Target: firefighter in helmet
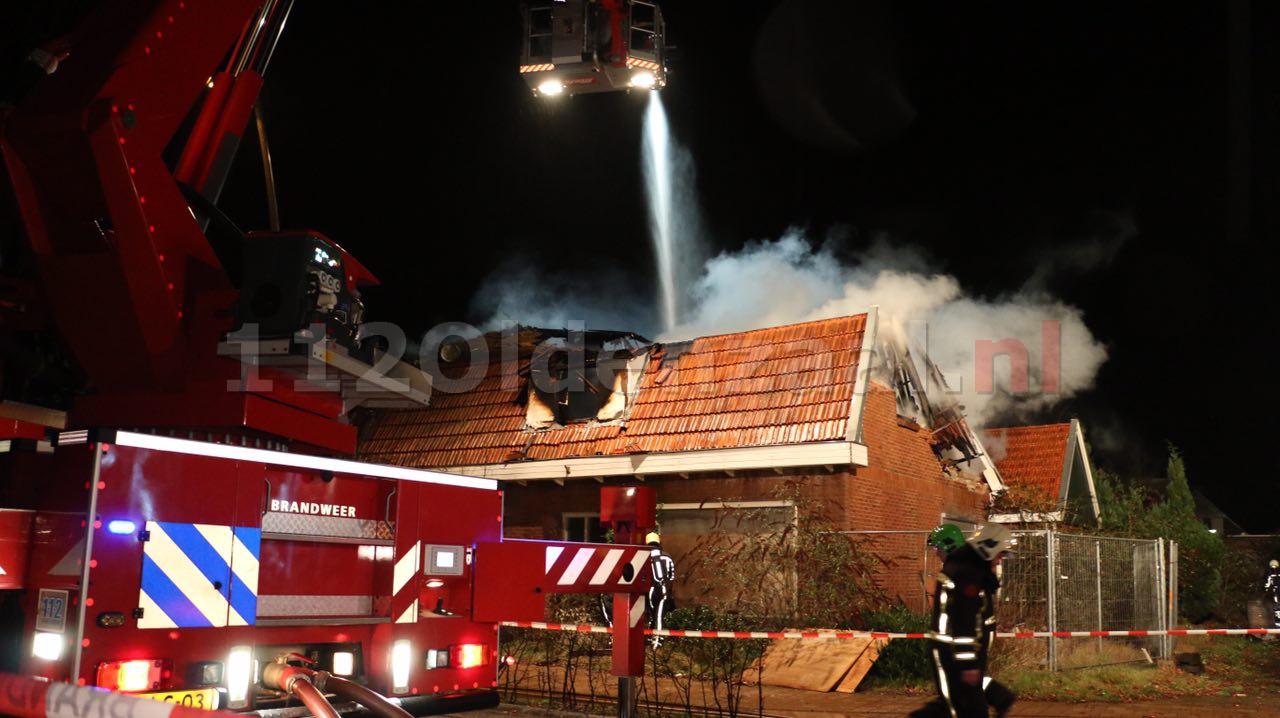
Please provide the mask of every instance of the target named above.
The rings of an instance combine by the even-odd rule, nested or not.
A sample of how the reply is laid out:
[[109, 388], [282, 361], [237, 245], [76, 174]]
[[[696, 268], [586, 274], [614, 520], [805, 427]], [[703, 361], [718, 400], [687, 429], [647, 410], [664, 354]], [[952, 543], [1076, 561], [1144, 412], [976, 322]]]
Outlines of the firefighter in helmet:
[[1272, 559], [1269, 563], [1268, 572], [1264, 580], [1264, 592], [1268, 609], [1271, 613], [1274, 625], [1280, 629], [1280, 560]]
[[[996, 630], [995, 608], [999, 586], [997, 571], [1000, 562], [1016, 545], [1016, 540], [1007, 527], [990, 522], [947, 555], [935, 589], [930, 650], [936, 672], [937, 698], [911, 714], [916, 718], [947, 716], [954, 718], [987, 718], [989, 707], [995, 708], [999, 716], [1005, 715], [1014, 701], [1014, 694], [986, 676], [989, 649]], [[929, 543], [943, 551], [945, 546], [953, 544], [955, 527], [940, 526], [930, 534]]]
[[[666, 613], [674, 609], [674, 601], [672, 597], [672, 586], [675, 576], [675, 564], [673, 559], [662, 550], [660, 535], [656, 532], [650, 532], [646, 537], [646, 543], [651, 547], [650, 566], [653, 579], [647, 597], [647, 608], [649, 612], [651, 628], [661, 630], [663, 626], [663, 618]], [[654, 636], [654, 646], [661, 645], [660, 636]]]
[[[660, 630], [664, 627], [663, 620], [664, 615], [675, 608], [672, 587], [675, 576], [675, 564], [673, 559], [661, 549], [660, 536], [657, 532], [649, 532], [644, 539], [650, 548], [650, 567], [652, 580], [646, 599], [646, 608], [649, 618], [649, 627]], [[599, 606], [605, 622], [609, 627], [613, 625], [611, 605], [609, 600], [610, 594], [599, 594]], [[661, 637], [655, 635], [653, 642], [655, 647], [661, 644]]]
[[927, 544], [937, 550], [940, 560], [945, 561], [947, 556], [965, 544], [965, 537], [961, 529], [952, 524], [941, 524], [932, 530], [927, 539]]

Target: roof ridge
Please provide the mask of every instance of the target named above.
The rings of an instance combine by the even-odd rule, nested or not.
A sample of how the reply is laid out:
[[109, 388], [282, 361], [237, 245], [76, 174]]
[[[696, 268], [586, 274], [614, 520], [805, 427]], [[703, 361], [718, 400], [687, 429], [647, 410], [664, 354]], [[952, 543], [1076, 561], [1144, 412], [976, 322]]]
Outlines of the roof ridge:
[[787, 324], [764, 327], [733, 332], [726, 332], [718, 334], [700, 335], [678, 340], [662, 342], [656, 342], [656, 344], [675, 344], [703, 340], [715, 339], [732, 336], [743, 336], [770, 331], [791, 329], [828, 322], [833, 322], [841, 320], [850, 320], [867, 316], [867, 311], [858, 314], [842, 315]]
[[979, 431], [986, 432], [1009, 431], [1039, 429], [1066, 427], [1070, 427], [1071, 421], [1057, 422], [1041, 424], [1035, 424], [1006, 427], [996, 427], [984, 428]]

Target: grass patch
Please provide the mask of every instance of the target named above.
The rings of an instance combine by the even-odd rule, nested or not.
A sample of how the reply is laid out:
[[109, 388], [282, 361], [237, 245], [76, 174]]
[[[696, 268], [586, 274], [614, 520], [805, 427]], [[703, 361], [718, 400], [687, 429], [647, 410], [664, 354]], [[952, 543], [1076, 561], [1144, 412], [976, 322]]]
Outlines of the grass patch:
[[1054, 673], [1030, 667], [1011, 667], [994, 673], [996, 677], [1025, 699], [1088, 702], [1124, 702], [1194, 695], [1223, 695], [1228, 696], [1274, 690], [1275, 676], [1280, 673], [1280, 641], [1263, 642], [1243, 637], [1190, 637], [1178, 641], [1174, 653], [1200, 652], [1205, 671], [1200, 675], [1187, 674], [1170, 664], [1158, 666], [1143, 664], [1116, 665], [1064, 670]]
[[1205, 668], [1205, 675], [1218, 686], [1218, 693], [1224, 694], [1257, 692], [1258, 688], [1274, 691], [1276, 676], [1280, 674], [1280, 641], [1261, 641], [1253, 638], [1240, 636], [1218, 637], [1184, 637], [1175, 644], [1174, 653], [1199, 652]]
[[1182, 672], [1171, 666], [1156, 667], [1148, 665], [1134, 666], [1125, 665], [1061, 671], [1054, 673], [1037, 670], [1015, 670], [995, 676], [1023, 699], [1087, 702], [1124, 702], [1190, 695], [1201, 695], [1217, 693], [1217, 684], [1207, 676], [1197, 676]]

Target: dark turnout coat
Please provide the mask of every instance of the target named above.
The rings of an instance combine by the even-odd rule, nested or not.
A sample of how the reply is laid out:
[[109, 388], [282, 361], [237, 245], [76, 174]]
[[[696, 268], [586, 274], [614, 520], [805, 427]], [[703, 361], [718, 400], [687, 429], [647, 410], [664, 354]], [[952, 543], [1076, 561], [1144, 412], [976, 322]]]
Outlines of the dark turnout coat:
[[985, 672], [988, 651], [995, 632], [995, 602], [1000, 583], [990, 565], [971, 546], [966, 545], [949, 555], [938, 578], [932, 619], [933, 641], [941, 656], [958, 670], [979, 669]]

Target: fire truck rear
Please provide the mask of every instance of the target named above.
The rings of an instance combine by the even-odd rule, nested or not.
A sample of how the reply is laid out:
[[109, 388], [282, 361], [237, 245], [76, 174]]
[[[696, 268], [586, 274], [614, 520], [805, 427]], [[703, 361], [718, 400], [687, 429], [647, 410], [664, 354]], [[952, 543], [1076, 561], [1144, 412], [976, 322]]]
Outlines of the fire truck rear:
[[0, 463], [5, 491], [4, 512], [4, 588], [22, 589], [19, 607], [24, 615], [22, 673], [148, 695], [199, 707], [261, 710], [282, 706], [291, 698], [282, 687], [263, 684], [263, 667], [277, 661], [332, 674], [398, 698], [411, 713], [429, 712], [447, 697], [449, 710], [497, 703], [492, 690], [499, 661], [494, 623], [475, 621], [471, 615], [474, 550], [478, 542], [500, 540], [501, 494], [492, 481], [143, 433], [95, 430], [61, 432], [54, 441], [14, 441]]
[[[70, 52], [32, 52], [46, 72], [12, 108], [0, 108], [0, 144], [8, 192], [20, 216], [27, 261], [6, 264], [0, 284], [0, 350], [0, 386], [0, 661], [0, 669], [191, 705], [275, 715], [334, 714], [330, 701], [383, 716], [453, 711], [496, 703], [499, 620], [539, 620], [548, 592], [613, 593], [615, 615], [631, 618], [614, 636], [615, 674], [638, 676], [643, 654], [643, 598], [650, 582], [647, 547], [502, 541], [502, 496], [494, 481], [356, 462], [352, 408], [420, 406], [430, 402], [430, 380], [396, 356], [396, 337], [381, 345], [365, 322], [361, 289], [378, 280], [331, 239], [312, 231], [241, 232], [216, 204], [290, 8], [290, 0], [105, 0], [63, 44]], [[652, 493], [631, 489], [616, 516], [628, 535], [652, 517]]]

